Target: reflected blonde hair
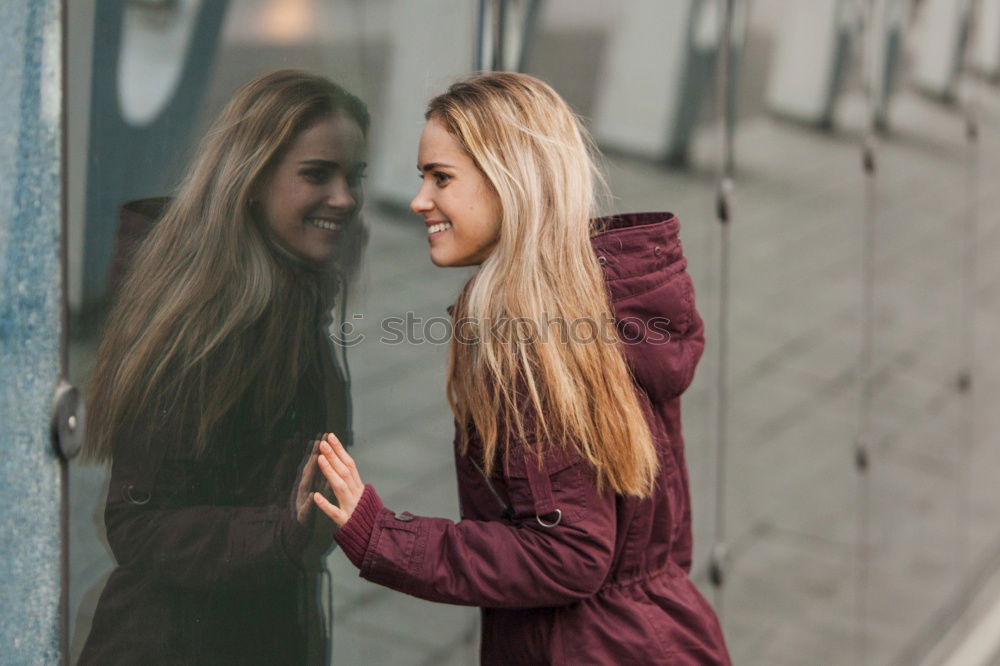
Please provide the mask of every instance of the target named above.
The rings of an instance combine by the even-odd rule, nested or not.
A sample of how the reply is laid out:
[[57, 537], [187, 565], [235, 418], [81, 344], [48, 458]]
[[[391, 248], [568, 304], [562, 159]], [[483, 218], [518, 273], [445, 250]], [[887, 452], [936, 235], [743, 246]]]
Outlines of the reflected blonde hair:
[[[599, 327], [612, 320], [612, 309], [590, 238], [596, 206], [596, 185], [604, 185], [593, 159], [589, 135], [561, 97], [544, 82], [522, 73], [489, 73], [458, 82], [430, 102], [425, 118], [439, 122], [457, 139], [483, 173], [500, 201], [501, 215], [497, 245], [459, 297], [454, 314], [455, 322], [479, 322], [473, 345], [452, 337], [447, 395], [457, 423], [472, 427], [482, 439], [485, 469], [491, 470], [498, 455], [507, 465], [512, 438], [524, 443], [543, 465], [544, 442], [556, 442], [572, 448], [594, 468], [598, 489], [608, 486], [618, 494], [650, 497], [658, 471], [658, 456], [617, 336], [596, 335], [596, 340], [573, 340], [557, 322], [592, 321]], [[462, 427], [461, 451], [468, 453], [469, 427]], [[540, 335], [522, 335], [525, 323]]]
[[136, 255], [107, 322], [88, 393], [87, 458], [108, 461], [118, 443], [135, 447], [167, 417], [176, 429], [185, 426], [195, 456], [205, 453], [212, 435], [242, 400], [249, 399], [263, 442], [295, 398], [302, 376], [321, 367], [321, 330], [337, 290], [357, 266], [366, 233], [359, 219], [351, 226], [331, 266], [312, 265], [289, 254], [274, 241], [254, 199], [285, 152], [301, 132], [339, 112], [355, 120], [366, 134], [370, 120], [362, 102], [328, 79], [296, 70], [284, 70], [257, 77], [236, 93], [208, 133], [178, 193]]

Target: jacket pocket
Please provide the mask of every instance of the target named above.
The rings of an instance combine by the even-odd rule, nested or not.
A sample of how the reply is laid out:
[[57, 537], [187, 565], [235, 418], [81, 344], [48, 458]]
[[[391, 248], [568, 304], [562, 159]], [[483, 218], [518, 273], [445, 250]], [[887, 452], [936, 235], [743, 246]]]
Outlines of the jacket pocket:
[[502, 481], [506, 485], [515, 517], [527, 519], [541, 527], [581, 520], [586, 515], [589, 493], [585, 484], [591, 483], [586, 464], [572, 452], [561, 448], [551, 447], [545, 452], [543, 466], [539, 469], [536, 456], [530, 453], [512, 452], [511, 459]]
[[377, 558], [378, 562], [365, 562], [364, 567], [369, 570], [374, 568], [380, 572], [378, 583], [406, 591], [405, 581], [409, 580], [420, 565], [423, 557], [418, 553], [419, 522], [403, 522], [394, 518], [381, 518], [375, 537], [376, 541], [373, 548], [369, 548], [370, 557]]

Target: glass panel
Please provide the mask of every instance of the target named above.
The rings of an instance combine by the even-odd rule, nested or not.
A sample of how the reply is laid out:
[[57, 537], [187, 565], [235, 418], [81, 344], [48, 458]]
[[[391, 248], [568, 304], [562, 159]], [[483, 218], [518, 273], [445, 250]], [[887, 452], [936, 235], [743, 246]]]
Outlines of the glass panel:
[[[967, 435], [973, 443], [963, 470], [963, 482], [968, 484], [967, 493], [961, 496], [965, 533], [963, 542], [968, 549], [962, 564], [973, 592], [982, 587], [977, 583], [996, 568], [1000, 547], [995, 528], [995, 518], [1000, 512], [1000, 496], [993, 472], [998, 468], [1000, 452], [996, 434], [1000, 428], [1000, 410], [994, 409], [1000, 392], [1000, 360], [992, 351], [992, 341], [1000, 339], [1000, 271], [1000, 216], [990, 213], [993, 207], [991, 183], [996, 172], [1000, 155], [1000, 133], [995, 121], [1000, 108], [997, 104], [996, 89], [980, 79], [966, 83], [967, 100], [972, 104], [977, 132], [977, 144], [968, 167], [969, 175], [965, 180], [967, 213], [971, 215], [968, 237], [971, 242], [963, 248], [963, 269], [972, 287], [970, 296], [973, 308], [972, 337], [966, 342], [971, 363], [971, 391], [966, 398], [961, 417], [963, 427], [955, 432], [965, 443]], [[994, 51], [993, 57], [980, 66], [982, 73], [996, 72], [1000, 63]], [[980, 45], [984, 40], [985, 30], [980, 33]], [[979, 20], [987, 20], [985, 12]]]
[[[585, 120], [602, 150], [615, 212], [669, 209], [676, 213], [707, 336], [706, 351], [682, 405], [695, 537], [692, 578], [719, 610], [734, 663], [799, 664], [914, 663], [949, 622], [963, 582], [982, 580], [1000, 551], [991, 526], [1000, 503], [994, 480], [998, 371], [988, 343], [997, 336], [997, 220], [981, 211], [974, 244], [963, 226], [970, 200], [991, 211], [988, 175], [997, 171], [996, 89], [976, 86], [981, 113], [978, 165], [970, 162], [960, 109], [917, 92], [912, 73], [919, 43], [907, 18], [892, 38], [897, 76], [886, 132], [877, 139], [873, 198], [868, 201], [860, 154], [867, 114], [862, 83], [863, 3], [824, 0], [805, 10], [786, 0], [735, 3], [736, 94], [735, 177], [727, 265], [715, 201], [724, 158], [715, 77], [722, 2], [610, 3], [599, 0], [507, 3], [524, 50], [511, 39], [505, 61], [549, 82]], [[429, 603], [365, 582], [342, 553], [317, 547], [308, 570], [276, 575], [266, 563], [303, 531], [282, 526], [311, 437], [304, 413], [351, 415], [352, 456], [389, 508], [458, 519], [450, 411], [445, 396], [447, 310], [472, 271], [438, 269], [426, 259], [424, 224], [406, 208], [418, 185], [413, 168], [425, 101], [494, 53], [490, 31], [477, 43], [477, 2], [361, 0], [138, 0], [111, 2], [69, 2], [68, 187], [72, 381], [90, 394], [112, 392], [91, 380], [111, 307], [150, 221], [122, 227], [117, 209], [131, 199], [175, 194], [226, 102], [253, 77], [282, 68], [303, 68], [331, 78], [364, 101], [371, 115], [363, 217], [370, 237], [348, 295], [321, 301], [331, 327], [352, 341], [329, 354], [312, 342], [312, 392], [299, 387], [268, 402], [288, 419], [268, 424], [271, 409], [233, 408], [246, 422], [217, 425], [219, 457], [138, 455], [138, 468], [161, 470], [151, 494], [138, 482], [111, 484], [112, 511], [110, 544], [104, 514], [110, 481], [109, 466], [79, 459], [71, 464], [71, 656], [77, 660], [104, 604], [103, 644], [129, 636], [135, 650], [180, 635], [169, 649], [244, 650], [265, 632], [240, 634], [243, 645], [225, 645], [209, 628], [261, 617], [310, 664], [472, 664], [478, 652], [479, 615], [474, 609]], [[168, 321], [135, 321], [132, 342], [105, 353], [129, 358], [157, 327], [173, 332], [150, 348], [146, 373], [175, 340], [196, 346], [218, 321], [195, 335], [170, 328], [195, 308], [219, 306], [219, 321], [237, 309], [237, 299], [216, 303], [206, 291]], [[963, 271], [976, 248], [974, 412], [956, 384], [963, 364]], [[217, 360], [229, 372], [312, 337], [321, 328], [289, 318], [280, 341]], [[870, 397], [862, 401], [859, 380], [864, 293], [873, 296]], [[728, 323], [724, 457], [718, 477], [721, 317]], [[205, 597], [224, 610], [213, 617], [163, 610], [167, 588], [203, 609]], [[246, 536], [241, 547], [261, 552], [260, 570], [212, 543], [234, 532]], [[854, 466], [861, 409], [870, 410], [867, 481]], [[657, 13], [656, 40], [629, 40], [628, 21], [643, 14]], [[711, 588], [709, 563], [717, 537], [727, 553], [722, 591]], [[147, 273], [173, 286], [157, 296], [168, 300], [188, 288], [181, 266], [174, 274]], [[159, 426], [184, 444], [198, 438], [181, 417]], [[143, 566], [112, 575], [116, 561], [151, 545]], [[288, 428], [297, 455], [270, 444], [267, 428]], [[192, 391], [196, 424], [222, 399], [200, 400]], [[247, 260], [216, 292], [248, 282]], [[194, 508], [195, 520], [170, 523], [179, 507]], [[865, 246], [865, 215], [875, 223], [875, 245]], [[148, 529], [165, 526], [175, 543], [158, 542]], [[862, 278], [866, 251], [873, 252], [869, 283]], [[238, 532], [249, 524], [271, 525], [260, 533]], [[200, 272], [201, 287], [224, 272]], [[200, 517], [225, 514], [206, 530]]]
[[[859, 63], [849, 41], [837, 35], [837, 22], [827, 10], [813, 12], [785, 3], [754, 3], [750, 12], [738, 92], [740, 115], [736, 135], [736, 191], [730, 241], [729, 351], [728, 372], [729, 400], [724, 512], [729, 560], [721, 607], [734, 663], [792, 664], [797, 663], [858, 664], [852, 649], [854, 627], [853, 564], [856, 553], [857, 476], [851, 463], [856, 410], [855, 368], [858, 341], [859, 245], [864, 196], [857, 137], [862, 121], [854, 72]], [[835, 95], [843, 80], [849, 80], [834, 107], [824, 106], [824, 96]], [[798, 74], [790, 64], [807, 63]], [[805, 19], [796, 33], [794, 21]]]
[[[403, 37], [391, 2], [264, 0], [212, 3], [179, 1], [72, 4], [73, 26], [94, 26], [93, 34], [70, 30], [70, 60], [80, 72], [70, 74], [70, 182], [73, 237], [71, 264], [74, 317], [71, 364], [74, 383], [93, 391], [89, 381], [109, 310], [109, 270], [119, 239], [116, 210], [126, 200], [174, 193], [194, 156], [206, 145], [205, 133], [236, 91], [254, 76], [277, 69], [300, 68], [325, 75], [365, 101], [378, 129], [387, 123], [386, 103], [394, 95], [384, 84], [394, 54], [409, 48], [409, 58], [427, 58], [414, 50], [415, 32]], [[107, 622], [92, 641], [100, 648], [119, 641], [155, 644], [189, 631], [187, 646], [205, 643], [200, 658], [221, 658], [228, 646], [197, 633], [199, 623], [235, 626], [242, 616], [259, 624], [269, 613], [274, 627], [266, 650], [301, 635], [295, 648], [328, 662], [319, 640], [331, 601], [336, 612], [334, 660], [338, 663], [411, 663], [415, 655], [439, 656], [434, 663], [467, 663], [474, 650], [477, 615], [472, 609], [427, 604], [366, 583], [340, 552], [323, 557], [331, 576], [313, 570], [289, 579], [238, 570], [239, 560], [205, 542], [214, 535], [197, 521], [151, 525], [176, 536], [176, 544], [157, 544], [150, 556], [167, 568], [184, 566], [192, 587], [213, 600], [208, 604], [169, 597], [171, 586], [145, 569], [115, 586], [107, 584], [115, 563], [103, 517], [109, 478], [107, 467], [79, 460], [71, 466], [72, 512], [71, 611], [73, 660], [79, 659], [100, 603]], [[354, 404], [355, 455], [360, 468], [378, 483], [384, 501], [426, 514], [457, 517], [451, 453], [452, 421], [444, 396], [445, 346], [411, 341], [393, 346], [382, 344], [380, 322], [387, 316], [412, 312], [417, 318], [441, 317], [468, 273], [435, 270], [425, 258], [423, 225], [397, 207], [417, 189], [413, 171], [420, 116], [429, 88], [407, 104], [412, 135], [401, 150], [386, 142], [383, 131], [374, 132], [368, 161], [376, 174], [368, 196], [391, 206], [368, 205], [364, 216], [371, 234], [361, 274], [350, 286], [352, 298], [344, 314], [364, 341], [348, 349]], [[241, 505], [232, 474], [197, 463], [182, 473], [201, 478], [232, 516], [217, 529], [243, 530], [259, 508]], [[471, 10], [455, 18], [466, 34], [454, 42], [452, 58], [462, 65], [453, 71], [432, 61], [416, 80], [444, 80], [469, 68], [473, 23]], [[171, 621], [148, 621], [135, 633], [112, 606], [126, 606], [129, 585], [154, 587], [134, 608], [138, 617], [173, 607]], [[260, 456], [258, 464], [275, 467], [277, 460], [250, 435], [231, 453]], [[243, 545], [271, 558], [275, 535], [267, 528]], [[407, 197], [392, 199], [392, 166], [405, 165]], [[192, 485], [182, 479], [177, 504], [192, 504]], [[236, 591], [240, 574], [254, 579], [241, 581], [267, 597]], [[123, 537], [118, 556], [143, 546]], [[169, 552], [170, 546], [205, 549], [204, 554]], [[332, 360], [343, 382], [340, 349]], [[275, 502], [280, 489], [267, 487], [268, 498]], [[293, 653], [272, 663], [298, 662]], [[205, 512], [220, 509], [209, 497]], [[252, 610], [265, 599], [268, 610]]]
[[[727, 636], [736, 663], [832, 663], [917, 663], [955, 620], [965, 582], [986, 576], [995, 545], [971, 523], [997, 499], [976, 472], [977, 462], [992, 459], [989, 447], [969, 448], [969, 410], [957, 385], [964, 362], [962, 292], [966, 214], [975, 199], [961, 107], [933, 98], [919, 72], [928, 40], [918, 38], [934, 8], [927, 2], [912, 22], [903, 3], [871, 3], [864, 16], [852, 3], [824, 3], [807, 11], [778, 3], [754, 3], [739, 100], [745, 117], [737, 135], [737, 202], [732, 234], [731, 403], [725, 512], [731, 561], [723, 603]], [[893, 71], [887, 128], [876, 140], [874, 190], [867, 191], [860, 160], [867, 110], [861, 79], [863, 58], [871, 58], [875, 72]], [[870, 391], [863, 389], [862, 320], [865, 295], [872, 297]], [[861, 436], [868, 454], [867, 480], [853, 469], [855, 438], [867, 412], [872, 420]], [[751, 110], [758, 91], [767, 91], [759, 114]], [[870, 242], [865, 233], [866, 218], [875, 226]], [[864, 55], [865, 39], [880, 45]]]
[[[969, 443], [962, 441], [961, 395], [956, 387], [962, 365], [961, 340], [962, 217], [965, 209], [964, 125], [961, 112], [907, 90], [893, 104], [892, 131], [879, 146], [877, 238], [875, 252], [876, 343], [874, 361], [871, 558], [869, 562], [869, 633], [872, 657], [884, 660], [920, 648], [927, 635], [938, 633], [939, 615], [958, 591], [965, 559], [962, 530], [966, 517], [960, 505]], [[949, 333], [941, 335], [943, 321]]]

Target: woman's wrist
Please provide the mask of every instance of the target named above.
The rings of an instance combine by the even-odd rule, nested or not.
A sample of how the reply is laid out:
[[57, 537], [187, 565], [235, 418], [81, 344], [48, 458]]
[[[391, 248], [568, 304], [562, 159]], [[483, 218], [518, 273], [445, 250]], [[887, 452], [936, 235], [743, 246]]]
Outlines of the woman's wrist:
[[366, 484], [363, 492], [349, 520], [335, 533], [334, 538], [352, 563], [360, 569], [369, 545], [379, 514], [386, 510], [382, 501], [372, 485]]

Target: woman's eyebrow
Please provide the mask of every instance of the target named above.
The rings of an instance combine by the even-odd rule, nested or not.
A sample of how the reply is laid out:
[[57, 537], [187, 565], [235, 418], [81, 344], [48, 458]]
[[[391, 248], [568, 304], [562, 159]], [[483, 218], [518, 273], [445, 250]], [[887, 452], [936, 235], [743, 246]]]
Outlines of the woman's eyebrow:
[[[321, 159], [315, 159], [303, 160], [299, 162], [300, 165], [319, 166], [331, 169], [338, 169], [343, 165], [339, 162]], [[360, 168], [361, 169], [367, 168], [368, 163], [364, 161], [359, 161], [351, 164], [352, 167], [356, 169]]]
[[431, 171], [436, 169], [443, 168], [455, 168], [454, 166], [444, 163], [436, 162], [431, 163], [427, 163], [422, 166], [418, 164], [417, 167], [418, 171], [423, 172]]
[[339, 162], [321, 159], [308, 159], [306, 160], [301, 160], [299, 165], [321, 166], [332, 169], [338, 168], [341, 166]]

